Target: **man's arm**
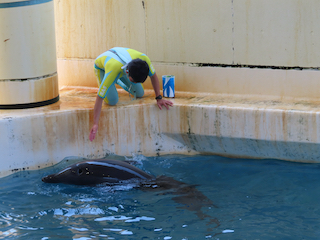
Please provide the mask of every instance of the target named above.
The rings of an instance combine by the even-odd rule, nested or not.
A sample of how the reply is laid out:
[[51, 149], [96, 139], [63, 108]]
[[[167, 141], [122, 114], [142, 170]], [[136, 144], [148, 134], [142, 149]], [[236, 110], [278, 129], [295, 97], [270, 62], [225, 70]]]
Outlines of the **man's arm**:
[[95, 137], [96, 133], [98, 129], [98, 125], [101, 111], [103, 100], [102, 98], [97, 95], [94, 108], [94, 123], [92, 128], [91, 128], [89, 137], [90, 141], [93, 141]]
[[[160, 95], [160, 86], [158, 78], [156, 72], [154, 75], [150, 77], [155, 94], [156, 97]], [[157, 99], [157, 104], [161, 111], [162, 107], [161, 108], [162, 104], [164, 106], [168, 109], [169, 109], [169, 106], [173, 106], [173, 103], [170, 101], [166, 100], [162, 98], [163, 99]]]

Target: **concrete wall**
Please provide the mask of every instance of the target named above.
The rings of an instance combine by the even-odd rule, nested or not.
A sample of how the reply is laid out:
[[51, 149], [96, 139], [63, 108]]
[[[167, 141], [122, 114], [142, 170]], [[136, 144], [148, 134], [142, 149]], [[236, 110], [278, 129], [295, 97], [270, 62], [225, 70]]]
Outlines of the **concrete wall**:
[[[143, 0], [55, 0], [55, 8], [59, 85], [97, 86], [92, 67], [94, 59], [101, 53], [114, 46], [130, 47], [146, 53], [151, 59], [159, 75], [172, 74], [176, 76], [176, 90], [230, 94], [270, 96], [277, 98], [308, 98], [317, 99], [320, 95], [318, 80], [320, 76], [318, 69], [320, 64], [320, 30], [317, 26], [320, 19], [320, 2], [316, 0], [236, 0]], [[151, 88], [151, 83], [147, 82], [144, 87]]]
[[96, 88], [69, 87], [60, 90], [60, 101], [51, 105], [34, 109], [0, 111], [0, 147], [1, 157], [0, 178], [20, 170], [26, 170], [37, 169], [53, 165], [70, 156], [90, 158], [100, 158], [110, 154], [130, 157], [137, 155], [152, 156], [170, 154], [212, 154], [238, 158], [253, 158], [258, 159], [271, 158], [308, 163], [320, 163], [320, 113], [318, 109], [318, 104], [311, 104], [307, 102], [278, 102], [270, 100], [252, 99], [242, 99], [237, 96], [220, 96], [211, 94], [187, 93], [177, 93], [177, 97], [171, 101], [176, 105], [169, 110], [161, 110], [157, 107], [151, 90], [146, 90], [146, 95], [143, 99], [132, 101], [124, 90], [119, 90], [120, 100], [116, 107], [103, 104], [98, 132], [94, 141], [90, 142], [89, 137], [90, 129], [93, 123], [93, 107], [96, 97]]

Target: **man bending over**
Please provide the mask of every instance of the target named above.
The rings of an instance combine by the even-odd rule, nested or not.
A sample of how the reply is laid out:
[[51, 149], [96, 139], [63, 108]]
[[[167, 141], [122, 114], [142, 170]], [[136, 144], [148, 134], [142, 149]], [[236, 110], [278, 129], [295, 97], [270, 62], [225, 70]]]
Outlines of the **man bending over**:
[[142, 84], [147, 78], [149, 75], [155, 93], [157, 104], [161, 111], [163, 105], [169, 110], [169, 106], [173, 106], [173, 102], [163, 99], [160, 93], [160, 87], [158, 78], [154, 68], [149, 58], [144, 54], [133, 49], [119, 47], [115, 47], [98, 56], [95, 61], [94, 68], [95, 73], [98, 82], [99, 88], [94, 107], [94, 123], [90, 131], [89, 138], [91, 142], [95, 137], [97, 130], [103, 101], [110, 105], [116, 105], [119, 99], [115, 84], [119, 85], [135, 98], [141, 98], [144, 94], [144, 89]]

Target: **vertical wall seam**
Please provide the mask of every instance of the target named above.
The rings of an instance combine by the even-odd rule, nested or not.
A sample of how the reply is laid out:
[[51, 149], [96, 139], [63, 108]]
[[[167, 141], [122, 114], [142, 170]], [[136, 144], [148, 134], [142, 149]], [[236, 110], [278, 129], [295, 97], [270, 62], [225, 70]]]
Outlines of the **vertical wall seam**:
[[235, 56], [234, 49], [234, 44], [235, 34], [234, 30], [235, 26], [234, 15], [234, 0], [231, 0], [231, 6], [232, 22], [232, 55], [233, 53], [232, 60], [232, 64], [236, 63], [235, 62], [235, 61], [234, 54]]
[[148, 46], [147, 41], [148, 43], [148, 37], [147, 33], [148, 35], [147, 26], [147, 10], [146, 12], [147, 3], [143, 0], [142, 1], [142, 5], [144, 12], [145, 17], [144, 20], [145, 34], [146, 50], [146, 54], [149, 55]]

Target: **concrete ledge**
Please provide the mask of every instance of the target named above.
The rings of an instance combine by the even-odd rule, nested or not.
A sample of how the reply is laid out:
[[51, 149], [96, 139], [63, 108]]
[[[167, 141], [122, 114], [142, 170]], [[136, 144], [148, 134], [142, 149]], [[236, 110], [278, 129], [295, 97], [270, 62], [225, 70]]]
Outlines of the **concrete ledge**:
[[60, 90], [60, 101], [49, 106], [22, 110], [0, 110], [0, 141], [1, 163], [0, 176], [2, 177], [23, 169], [37, 169], [56, 164], [64, 158], [70, 156], [76, 156], [90, 158], [99, 158], [111, 154], [128, 156], [134, 154], [142, 154], [146, 156], [153, 156], [165, 154], [215, 154], [232, 157], [263, 158], [271, 158], [301, 162], [320, 163], [320, 133], [319, 102], [313, 102], [300, 100], [290, 101], [278, 101], [271, 99], [229, 95], [184, 93], [176, 92], [176, 98], [172, 100], [175, 105], [169, 111], [165, 109], [159, 110], [154, 99], [153, 91], [147, 90], [144, 98], [132, 102], [126, 92], [119, 90], [120, 101], [116, 106], [103, 105], [97, 137], [92, 143], [88, 138], [93, 119], [93, 108], [96, 96], [97, 88], [66, 87]]

